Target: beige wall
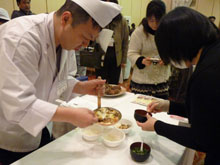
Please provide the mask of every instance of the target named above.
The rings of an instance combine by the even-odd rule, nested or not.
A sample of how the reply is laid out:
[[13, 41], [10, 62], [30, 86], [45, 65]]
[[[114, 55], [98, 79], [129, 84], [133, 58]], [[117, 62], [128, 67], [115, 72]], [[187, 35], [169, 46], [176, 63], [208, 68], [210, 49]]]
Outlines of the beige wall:
[[[120, 5], [124, 8], [123, 9], [122, 12], [124, 16], [131, 16], [131, 22], [133, 22], [137, 25], [139, 24], [143, 17], [145, 17], [146, 11], [146, 7], [150, 0], [119, 0]], [[215, 24], [218, 26], [220, 26], [220, 0], [195, 0], [195, 4], [192, 8], [198, 11], [207, 16], [214, 15], [216, 18]], [[167, 12], [169, 12], [171, 9], [172, 4], [172, 0], [163, 0], [165, 3], [167, 8]]]
[[203, 14], [207, 16], [207, 17], [212, 15], [216, 17], [216, 19], [215, 23], [218, 27], [220, 20], [220, 0], [198, 0], [196, 1], [196, 5], [195, 9]]
[[[144, 17], [145, 17], [146, 13], [146, 8], [148, 4], [151, 0], [118, 0], [120, 5], [123, 7], [122, 12], [123, 15], [126, 16], [130, 16], [131, 18], [131, 22], [137, 24], [135, 25], [139, 25], [139, 24]], [[170, 11], [172, 3], [172, 0], [162, 0], [165, 2], [167, 9], [167, 11]]]
[[[48, 12], [56, 11], [57, 10], [64, 4], [65, 0], [47, 0], [48, 8]], [[53, 2], [57, 1], [56, 2], [56, 3]]]
[[15, 7], [13, 0], [0, 0], [0, 7], [6, 9], [8, 12], [10, 16], [11, 14], [14, 9], [14, 5]]
[[[130, 16], [131, 18], [131, 22], [136, 24], [137, 26], [141, 21], [143, 17], [144, 19], [146, 12], [146, 7], [150, 0], [118, 0], [120, 5], [123, 7], [122, 12], [123, 16]], [[217, 18], [215, 23], [217, 24], [215, 25], [220, 25], [220, 0], [192, 0], [195, 1], [194, 6], [191, 7], [199, 11], [205, 15], [208, 16], [213, 15]], [[61, 7], [65, 0], [31, 0], [31, 8], [32, 12], [36, 13], [36, 14], [54, 11]], [[14, 9], [18, 9], [17, 7], [16, 0], [0, 0], [0, 7], [5, 8], [9, 13], [10, 16], [11, 14]], [[171, 8], [171, 6], [172, 0], [162, 0], [166, 3], [167, 9], [168, 12]]]

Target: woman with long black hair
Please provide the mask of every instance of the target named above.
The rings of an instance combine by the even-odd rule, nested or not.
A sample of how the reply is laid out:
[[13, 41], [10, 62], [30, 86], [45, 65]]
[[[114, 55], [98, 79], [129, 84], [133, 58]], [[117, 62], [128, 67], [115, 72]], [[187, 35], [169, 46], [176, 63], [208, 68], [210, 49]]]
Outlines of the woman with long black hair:
[[154, 41], [155, 33], [157, 29], [160, 19], [165, 15], [166, 11], [166, 7], [164, 3], [160, 0], [152, 0], [148, 5], [146, 11], [146, 17], [142, 21], [139, 27], [138, 26], [132, 34], [131, 39], [129, 44], [128, 57], [131, 62], [133, 68], [133, 72], [131, 80], [130, 89], [131, 87], [131, 92], [136, 93], [155, 96], [156, 97], [167, 99], [168, 97], [168, 81], [170, 74], [170, 65], [164, 65], [163, 61], [159, 57], [159, 55]]

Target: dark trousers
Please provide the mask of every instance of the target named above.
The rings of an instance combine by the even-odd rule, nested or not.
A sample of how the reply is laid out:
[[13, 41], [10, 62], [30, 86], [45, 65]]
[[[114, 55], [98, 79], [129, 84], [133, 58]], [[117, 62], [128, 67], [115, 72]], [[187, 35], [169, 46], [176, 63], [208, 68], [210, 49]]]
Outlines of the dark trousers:
[[220, 165], [220, 162], [219, 155], [217, 155], [218, 153], [215, 154], [207, 153], [206, 152], [205, 165]]
[[121, 70], [121, 66], [117, 66], [116, 55], [115, 51], [115, 47], [108, 47], [105, 57], [104, 62], [104, 66], [99, 69], [96, 69], [96, 77], [100, 76], [103, 78], [101, 79], [106, 79], [107, 83], [112, 84], [118, 84]]
[[[34, 151], [28, 152], [13, 152], [2, 149], [0, 149], [0, 165], [8, 165], [27, 155], [32, 152]], [[45, 127], [42, 132], [42, 137], [41, 142], [39, 148], [47, 144], [52, 141], [52, 137], [51, 139], [48, 129]]]

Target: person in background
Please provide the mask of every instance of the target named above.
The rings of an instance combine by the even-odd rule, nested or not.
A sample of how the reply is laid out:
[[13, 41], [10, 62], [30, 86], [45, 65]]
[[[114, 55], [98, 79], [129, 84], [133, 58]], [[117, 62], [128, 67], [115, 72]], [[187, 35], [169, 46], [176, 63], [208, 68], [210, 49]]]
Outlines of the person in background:
[[17, 1], [17, 5], [19, 8], [19, 10], [14, 10], [12, 14], [11, 19], [13, 19], [17, 17], [28, 15], [33, 15], [33, 14], [30, 9], [31, 0], [15, 0]]
[[[118, 16], [113, 19], [113, 20], [106, 28], [111, 30], [114, 31], [112, 40], [109, 46], [108, 46], [106, 54], [105, 53], [104, 66], [100, 68], [102, 69], [96, 69], [96, 77], [100, 76], [104, 79], [106, 79], [107, 83], [112, 84], [118, 84], [121, 71], [121, 68], [124, 68], [126, 65], [127, 56], [128, 44], [128, 40], [129, 34], [127, 22], [125, 18], [120, 14]], [[118, 4], [118, 0], [102, 0], [105, 1], [112, 2]]]
[[10, 18], [7, 11], [5, 9], [1, 8], [0, 9], [0, 25], [5, 23], [9, 21], [10, 19]]
[[152, 117], [147, 115], [148, 120], [144, 123], [137, 123], [143, 130], [150, 131], [156, 131], [156, 133], [184, 146], [206, 153], [205, 165], [219, 165], [220, 163], [219, 155], [220, 141], [220, 122], [219, 118], [220, 114], [219, 102], [220, 98], [220, 90], [219, 86], [220, 82], [220, 34], [219, 30], [207, 17], [196, 11], [190, 8], [184, 7], [178, 7], [166, 15], [161, 21], [155, 36], [155, 41], [160, 55], [165, 63], [170, 63], [174, 66], [180, 69], [192, 67], [195, 64], [195, 69], [188, 83], [188, 87], [185, 102], [182, 104], [166, 100], [160, 99], [149, 104], [147, 110], [154, 113], [162, 112], [166, 112], [188, 118], [190, 125], [189, 127], [178, 126], [165, 123]]
[[86, 108], [74, 108], [55, 105], [56, 100], [61, 98], [65, 101], [72, 99], [72, 95], [76, 93], [80, 94], [103, 95], [105, 80], [93, 80], [84, 82], [78, 81], [72, 76], [69, 77], [73, 67], [70, 62], [74, 50], [78, 50], [82, 47], [87, 47], [90, 41], [96, 39], [101, 29], [108, 25], [115, 16], [119, 14], [121, 9], [119, 5], [98, 0], [67, 0], [63, 6], [56, 12], [45, 14], [33, 15], [12, 20], [0, 27], [0, 97], [0, 164], [6, 165], [10, 164], [40, 147], [50, 142], [50, 129], [48, 124], [52, 121], [70, 123], [78, 127], [86, 127], [98, 121], [94, 114], [94, 112]]
[[[136, 93], [158, 97], [168, 99], [168, 82], [170, 74], [170, 65], [164, 65], [163, 61], [159, 58], [159, 54], [155, 45], [154, 36], [158, 26], [160, 19], [165, 15], [166, 9], [164, 2], [160, 0], [153, 0], [148, 4], [146, 12], [146, 16], [132, 34], [131, 39], [129, 44], [128, 57], [131, 63], [133, 70], [130, 86], [131, 92]], [[156, 61], [151, 60], [152, 58], [156, 58]]]
[[130, 29], [131, 31], [129, 20], [127, 20], [128, 30], [130, 35]]
[[181, 69], [171, 66], [171, 75], [169, 81], [169, 100], [171, 100], [177, 102], [183, 103], [185, 99], [187, 88], [187, 86], [189, 79], [191, 76], [193, 72], [193, 67], [188, 68], [184, 69]]
[[131, 37], [131, 35], [134, 31], [136, 27], [134, 23], [131, 24], [131, 29], [130, 29], [129, 34]]
[[216, 17], [214, 16], [209, 16], [208, 19], [213, 23], [215, 23]]

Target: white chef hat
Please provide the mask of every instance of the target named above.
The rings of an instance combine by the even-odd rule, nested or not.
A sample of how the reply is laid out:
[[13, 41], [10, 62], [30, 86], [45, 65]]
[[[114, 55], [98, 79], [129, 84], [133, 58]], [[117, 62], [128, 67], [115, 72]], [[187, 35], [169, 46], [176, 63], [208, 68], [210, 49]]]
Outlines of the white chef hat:
[[121, 12], [121, 8], [118, 4], [110, 2], [104, 2], [100, 0], [71, 0], [77, 4], [87, 12], [99, 25], [103, 28], [109, 24], [113, 19], [115, 17]]
[[5, 9], [1, 8], [0, 9], [0, 19], [2, 19], [8, 21], [10, 20], [10, 18], [7, 11]]

